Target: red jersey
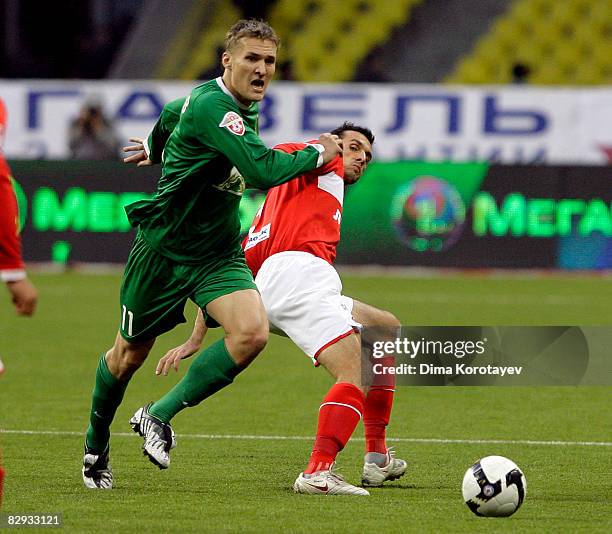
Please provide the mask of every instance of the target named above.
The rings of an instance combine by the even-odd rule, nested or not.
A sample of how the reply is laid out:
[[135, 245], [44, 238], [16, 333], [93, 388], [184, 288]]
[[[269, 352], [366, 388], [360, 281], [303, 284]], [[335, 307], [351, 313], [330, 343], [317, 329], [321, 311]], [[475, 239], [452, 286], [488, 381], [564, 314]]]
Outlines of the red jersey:
[[[344, 191], [344, 169], [342, 156], [339, 155], [324, 166], [304, 174], [269, 190], [263, 205], [257, 213], [247, 236], [243, 242], [243, 247], [248, 265], [255, 276], [266, 259], [276, 253], [287, 251], [300, 251], [307, 252], [323, 259], [331, 264], [336, 256], [336, 250], [340, 237], [340, 228]], [[307, 143], [288, 143], [279, 145], [273, 148], [290, 153], [304, 148]]]
[[2, 144], [6, 127], [6, 110], [3, 102], [0, 98], [0, 279], [7, 281], [19, 280], [25, 278], [25, 273], [21, 253], [21, 244], [18, 231], [19, 230], [17, 202], [10, 179], [11, 173], [2, 151]]

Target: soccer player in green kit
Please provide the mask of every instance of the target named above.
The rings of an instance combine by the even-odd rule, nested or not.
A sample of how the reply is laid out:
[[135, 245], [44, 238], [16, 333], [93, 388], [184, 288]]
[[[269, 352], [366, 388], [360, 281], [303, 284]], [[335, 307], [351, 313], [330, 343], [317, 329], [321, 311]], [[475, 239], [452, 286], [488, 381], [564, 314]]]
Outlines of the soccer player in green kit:
[[331, 133], [320, 135], [318, 143], [289, 154], [267, 148], [257, 135], [257, 102], [262, 100], [275, 69], [278, 39], [272, 28], [262, 21], [238, 21], [228, 32], [222, 57], [223, 76], [196, 87], [181, 105], [180, 116], [176, 114], [177, 101], [167, 109], [168, 121], [175, 121], [163, 151], [162, 172], [155, 197], [126, 206], [129, 221], [139, 229], [125, 269], [120, 295], [121, 320], [114, 346], [101, 357], [97, 369], [82, 469], [84, 484], [89, 488], [112, 489], [113, 475], [109, 460], [110, 425], [131, 377], [146, 359], [157, 337], [184, 321], [183, 310], [188, 298], [199, 306], [207, 320], [217, 322], [225, 331], [225, 336], [198, 355], [182, 380], [157, 403], [139, 409], [130, 421], [132, 428], [144, 438], [143, 452], [160, 468], [169, 467], [169, 450], [175, 445], [174, 434], [168, 422], [180, 409], [195, 405], [230, 383], [264, 348], [268, 335], [268, 324], [265, 311], [240, 245], [238, 207], [246, 183], [262, 189], [273, 187], [326, 163], [342, 151]]

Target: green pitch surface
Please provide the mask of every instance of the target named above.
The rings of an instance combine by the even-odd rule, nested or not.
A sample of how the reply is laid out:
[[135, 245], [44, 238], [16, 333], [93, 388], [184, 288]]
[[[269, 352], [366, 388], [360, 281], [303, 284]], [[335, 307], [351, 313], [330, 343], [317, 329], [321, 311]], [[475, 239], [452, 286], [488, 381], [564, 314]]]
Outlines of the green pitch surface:
[[[612, 448], [611, 387], [477, 388], [398, 388], [390, 432], [399, 456], [410, 463], [407, 476], [381, 489], [372, 489], [370, 497], [326, 497], [293, 495], [291, 485], [308, 460], [319, 402], [332, 382], [323, 369], [315, 369], [288, 340], [273, 337], [263, 355], [227, 389], [195, 408], [180, 413], [173, 423], [179, 438], [170, 469], [161, 472], [141, 456], [141, 440], [131, 433], [127, 421], [137, 407], [163, 394], [185, 370], [164, 379], [153, 375], [157, 358], [187, 337], [191, 327], [184, 325], [160, 339], [148, 363], [135, 375], [112, 428], [111, 458], [116, 480], [113, 491], [86, 490], [81, 479], [83, 433], [86, 428], [95, 367], [100, 353], [112, 343], [118, 320], [118, 275], [34, 275], [41, 299], [37, 316], [29, 320], [14, 317], [7, 301], [0, 302], [0, 354], [8, 370], [0, 379], [0, 434], [7, 473], [3, 513], [62, 513], [65, 530], [85, 532], [209, 532], [230, 531], [253, 532], [499, 532], [612, 532], [611, 497]], [[385, 278], [345, 276], [345, 293], [393, 312], [406, 324], [611, 324], [612, 280], [604, 278]], [[461, 481], [465, 470], [478, 458], [494, 454], [510, 457], [524, 470], [529, 487], [524, 506], [511, 518], [479, 518], [472, 515], [461, 499]], [[361, 425], [338, 461], [340, 470], [351, 482], [359, 483], [363, 448]]]

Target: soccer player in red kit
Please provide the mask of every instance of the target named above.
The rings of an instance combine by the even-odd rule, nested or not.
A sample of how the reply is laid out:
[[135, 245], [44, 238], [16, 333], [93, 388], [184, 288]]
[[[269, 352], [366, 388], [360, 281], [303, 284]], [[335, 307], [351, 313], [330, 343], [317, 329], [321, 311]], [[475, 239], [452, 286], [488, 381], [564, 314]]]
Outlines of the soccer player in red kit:
[[[3, 155], [2, 149], [6, 129], [7, 112], [3, 101], [0, 97], [0, 279], [6, 284], [18, 315], [30, 316], [34, 313], [37, 301], [37, 292], [35, 288], [27, 278], [21, 254], [21, 243], [19, 235], [18, 209], [15, 194], [12, 186], [10, 169]], [[0, 501], [1, 503], [4, 472], [0, 466]], [[0, 359], [0, 376], [4, 370], [4, 365]]]
[[[361, 384], [361, 349], [359, 332], [362, 326], [399, 327], [399, 321], [391, 314], [342, 295], [341, 280], [332, 265], [340, 237], [340, 227], [345, 186], [357, 182], [371, 160], [374, 137], [370, 130], [350, 123], [345, 123], [331, 133], [341, 137], [343, 153], [321, 168], [311, 171], [269, 191], [243, 244], [246, 258], [265, 306], [271, 329], [286, 334], [318, 365], [323, 366], [337, 379], [321, 403], [316, 439], [308, 466], [297, 478], [293, 487], [296, 493], [369, 495], [365, 489], [352, 485], [333, 471], [336, 456], [344, 447], [362, 416], [366, 435], [366, 451], [362, 481], [366, 486], [380, 486], [384, 481], [398, 478], [406, 472], [407, 462], [394, 458], [394, 452], [386, 446], [385, 435], [393, 400], [394, 388], [389, 386], [372, 386], [366, 394]], [[158, 363], [157, 374], [166, 374], [171, 366], [177, 368], [180, 360], [199, 350], [207, 328], [199, 313], [191, 338], [184, 344], [168, 352]], [[291, 153], [304, 148], [305, 143], [287, 143], [274, 148]]]
[[21, 243], [19, 235], [18, 209], [16, 199], [12, 185], [10, 169], [3, 155], [2, 149], [6, 128], [7, 114], [4, 102], [0, 98], [0, 205], [3, 209], [0, 209], [0, 279], [5, 282], [10, 293], [12, 302], [18, 314], [28, 316], [34, 313], [37, 300], [37, 291], [27, 278], [21, 254]]

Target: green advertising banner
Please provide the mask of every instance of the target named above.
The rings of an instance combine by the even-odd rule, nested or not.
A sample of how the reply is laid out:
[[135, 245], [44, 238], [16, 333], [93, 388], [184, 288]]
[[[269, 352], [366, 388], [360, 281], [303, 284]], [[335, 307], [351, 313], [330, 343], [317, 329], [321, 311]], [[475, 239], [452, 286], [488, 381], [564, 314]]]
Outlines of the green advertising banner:
[[[431, 163], [402, 161], [389, 163], [372, 163], [360, 181], [346, 188], [337, 263], [465, 268], [555, 268], [606, 269], [612, 266], [612, 168], [600, 167], [501, 166], [482, 163]], [[17, 185], [25, 257], [27, 261], [86, 262], [124, 263], [134, 236], [123, 209], [126, 204], [153, 194], [161, 169], [130, 167], [117, 162], [12, 161], [12, 166]], [[246, 233], [266, 194], [260, 191], [248, 190], [243, 197], [240, 208], [242, 230]]]
[[343, 211], [342, 237], [338, 257], [338, 263], [444, 267], [607, 269], [612, 268], [612, 168], [602, 167], [504, 166], [481, 163], [455, 164], [412, 162], [373, 163], [359, 183], [348, 188]]
[[359, 183], [347, 189], [343, 211], [341, 259], [348, 262], [387, 263], [402, 262], [406, 253], [441, 252], [450, 248], [459, 238], [466, 221], [467, 212], [474, 195], [479, 189], [488, 169], [487, 163], [472, 163], [462, 164], [448, 163], [436, 164], [417, 162], [399, 162], [395, 163], [373, 163]]
[[[14, 186], [19, 205], [24, 256], [27, 261], [66, 263], [70, 262], [121, 263], [126, 261], [135, 233], [128, 221], [124, 208], [127, 204], [151, 196], [155, 190], [160, 171], [159, 167], [142, 169], [116, 162], [52, 161], [24, 161], [10, 161], [15, 179]], [[248, 191], [243, 198], [240, 208], [242, 229], [245, 233], [266, 195], [259, 191]]]

